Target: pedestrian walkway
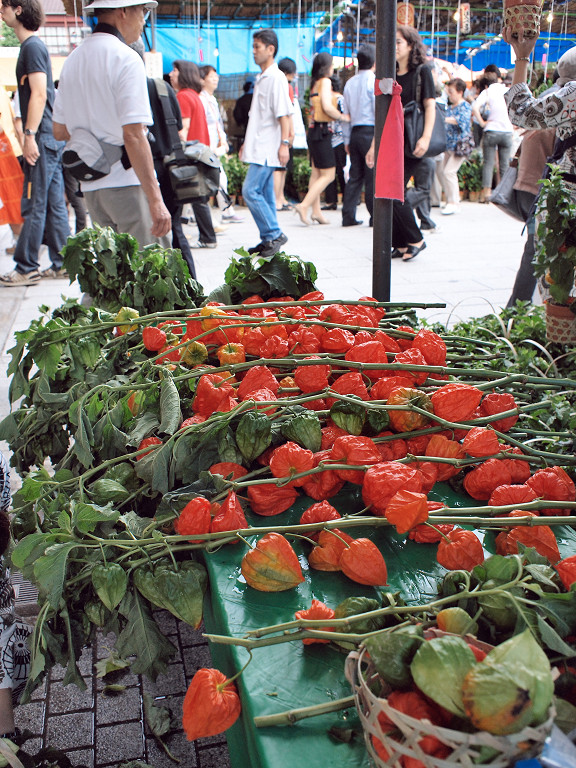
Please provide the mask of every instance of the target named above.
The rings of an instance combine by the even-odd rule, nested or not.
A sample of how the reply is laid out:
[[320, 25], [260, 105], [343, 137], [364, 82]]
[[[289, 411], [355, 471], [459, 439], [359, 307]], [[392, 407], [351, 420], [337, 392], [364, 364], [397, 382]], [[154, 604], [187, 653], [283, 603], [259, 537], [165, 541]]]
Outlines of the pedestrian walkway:
[[[17, 724], [21, 729], [28, 728], [36, 737], [29, 743], [30, 749], [50, 745], [65, 750], [72, 764], [98, 768], [110, 768], [128, 760], [142, 760], [155, 768], [175, 765], [159, 746], [143, 721], [143, 694], [148, 693], [161, 705], [170, 707], [178, 720], [187, 683], [199, 667], [211, 666], [209, 651], [200, 631], [176, 621], [166, 612], [159, 617], [164, 630], [179, 651], [176, 659], [155, 683], [129, 674], [119, 682], [126, 688], [114, 697], [103, 694], [103, 682], [94, 675], [94, 662], [107, 655], [114, 638], [99, 638], [94, 647], [83, 652], [81, 670], [87, 685], [86, 692], [62, 684], [63, 670], [57, 667], [30, 703], [17, 709]], [[418, 311], [428, 321], [454, 322], [495, 312], [507, 303], [523, 248], [522, 225], [489, 206], [464, 202], [458, 215], [442, 216], [436, 208], [432, 213], [442, 231], [427, 237], [427, 249], [409, 263], [392, 262], [391, 300], [424, 303], [446, 302], [447, 308]], [[278, 213], [280, 224], [289, 239], [285, 250], [315, 264], [318, 271], [317, 287], [329, 298], [355, 299], [372, 294], [372, 233], [365, 208], [360, 208], [357, 216], [365, 222], [364, 226], [341, 228], [340, 212], [325, 212], [331, 224], [305, 227], [289, 212]], [[0, 364], [5, 372], [15, 331], [25, 329], [39, 314], [40, 304], [55, 308], [65, 297], [80, 297], [79, 285], [62, 280], [42, 280], [38, 285], [22, 288], [0, 288]], [[244, 222], [232, 224], [218, 237], [218, 248], [193, 252], [199, 280], [207, 292], [220, 285], [234, 249], [255, 245], [259, 234], [248, 211], [236, 209], [246, 215]], [[168, 746], [184, 768], [226, 768], [229, 764], [228, 751], [223, 736], [190, 744], [179, 730], [167, 738]], [[3, 250], [12, 244], [8, 228], [0, 228], [0, 273], [13, 269], [12, 259]], [[0, 377], [0, 418], [8, 413], [8, 379]], [[30, 603], [30, 593], [22, 586], [19, 602]], [[186, 226], [192, 243], [196, 238], [195, 226]], [[5, 453], [8, 446], [0, 444]]]

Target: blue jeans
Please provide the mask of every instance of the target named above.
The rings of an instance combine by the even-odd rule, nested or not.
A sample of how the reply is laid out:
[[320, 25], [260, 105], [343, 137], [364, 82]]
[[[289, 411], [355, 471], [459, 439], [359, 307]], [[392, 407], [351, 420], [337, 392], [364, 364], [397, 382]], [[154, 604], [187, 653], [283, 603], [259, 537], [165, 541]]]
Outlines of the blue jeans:
[[261, 242], [267, 242], [275, 239], [283, 233], [278, 224], [273, 181], [274, 167], [250, 164], [245, 179], [242, 190], [242, 194], [245, 202], [250, 211], [259, 230]]
[[513, 141], [513, 133], [507, 132], [484, 130], [482, 140], [483, 163], [482, 180], [483, 188], [492, 188], [496, 149], [498, 148], [499, 166], [500, 177], [502, 176], [509, 164]]
[[55, 270], [62, 267], [62, 257], [59, 252], [65, 244], [70, 234], [68, 215], [65, 200], [63, 175], [61, 158], [64, 142], [56, 141], [50, 133], [37, 134], [37, 142], [40, 155], [34, 167], [24, 161], [24, 181], [21, 211], [24, 222], [15, 250], [14, 257], [17, 271], [24, 274], [39, 269], [39, 250], [42, 244], [48, 245], [50, 259]]

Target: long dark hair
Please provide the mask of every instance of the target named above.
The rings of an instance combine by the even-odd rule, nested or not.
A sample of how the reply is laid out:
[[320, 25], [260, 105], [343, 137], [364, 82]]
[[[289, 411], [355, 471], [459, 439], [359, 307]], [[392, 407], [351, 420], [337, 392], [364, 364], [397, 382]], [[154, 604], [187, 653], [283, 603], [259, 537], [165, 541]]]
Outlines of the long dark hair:
[[312, 89], [313, 86], [320, 78], [327, 77], [333, 62], [333, 58], [332, 55], [326, 52], [319, 52], [314, 56], [312, 64], [310, 89]]
[[413, 70], [427, 61], [426, 49], [419, 33], [412, 27], [404, 25], [397, 25], [397, 33], [401, 34], [404, 39], [411, 48], [408, 63], [408, 69]]
[[180, 89], [188, 88], [200, 93], [202, 89], [202, 82], [198, 66], [192, 62], [184, 60], [177, 60], [173, 62], [173, 66], [178, 70], [178, 85]]

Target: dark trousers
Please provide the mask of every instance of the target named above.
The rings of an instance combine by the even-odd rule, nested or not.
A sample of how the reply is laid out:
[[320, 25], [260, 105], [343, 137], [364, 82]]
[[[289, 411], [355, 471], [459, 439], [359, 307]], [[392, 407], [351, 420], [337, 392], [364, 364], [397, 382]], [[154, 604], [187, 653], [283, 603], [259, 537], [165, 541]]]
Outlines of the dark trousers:
[[506, 306], [513, 307], [518, 300], [523, 301], [531, 301], [535, 288], [537, 283], [532, 262], [535, 254], [535, 221], [534, 216], [529, 216], [535, 196], [529, 192], [517, 190], [517, 199], [523, 215], [527, 217], [526, 225], [527, 229], [527, 237], [519, 269], [516, 276], [515, 281], [511, 295]]
[[64, 191], [64, 186], [61, 156], [64, 143], [55, 140], [51, 134], [37, 134], [37, 142], [40, 155], [34, 167], [24, 161], [24, 180], [21, 210], [24, 223], [15, 248], [14, 259], [17, 271], [25, 274], [39, 269], [39, 250], [42, 243], [48, 246], [50, 259], [55, 270], [62, 267], [62, 257], [59, 253], [70, 234]]
[[338, 186], [344, 200], [344, 197], [346, 184], [344, 176], [344, 168], [346, 164], [346, 153], [343, 142], [334, 148], [336, 163], [336, 173], [335, 180], [328, 185], [325, 190], [325, 203], [329, 205], [335, 205], [338, 201]]
[[435, 172], [435, 158], [421, 158], [413, 172], [414, 186], [406, 190], [406, 198], [418, 216], [422, 227], [426, 229], [431, 229], [435, 227], [435, 223], [431, 220], [431, 213], [430, 194]]
[[84, 197], [81, 192], [79, 183], [65, 167], [63, 172], [66, 197], [74, 212], [75, 218], [75, 233], [77, 234], [85, 228], [87, 223], [87, 212]]
[[365, 194], [365, 202], [372, 221], [373, 211], [374, 187], [374, 171], [366, 165], [365, 156], [371, 145], [374, 134], [374, 126], [356, 126], [351, 129], [349, 152], [351, 162], [349, 179], [346, 185], [342, 210], [342, 218], [343, 224], [352, 224], [356, 219], [356, 209], [360, 201], [360, 197], [363, 189]]
[[155, 160], [155, 167], [160, 188], [161, 193], [165, 204], [171, 216], [172, 224], [172, 247], [181, 251], [182, 255], [188, 266], [192, 278], [196, 278], [195, 267], [192, 254], [189, 243], [182, 227], [181, 219], [183, 206], [175, 199], [169, 177], [162, 161]]
[[[416, 222], [413, 209], [406, 194], [404, 204], [397, 200], [393, 200], [393, 229], [392, 244], [394, 248], [405, 247], [410, 244], [415, 244], [420, 242], [423, 238], [422, 234]], [[404, 157], [404, 182], [406, 187], [409, 180], [414, 174], [419, 172], [418, 166], [422, 160], [415, 158]]]
[[214, 231], [208, 198], [207, 198], [200, 202], [193, 202], [192, 207], [199, 233], [199, 241], [205, 243], [216, 243], [216, 235]]

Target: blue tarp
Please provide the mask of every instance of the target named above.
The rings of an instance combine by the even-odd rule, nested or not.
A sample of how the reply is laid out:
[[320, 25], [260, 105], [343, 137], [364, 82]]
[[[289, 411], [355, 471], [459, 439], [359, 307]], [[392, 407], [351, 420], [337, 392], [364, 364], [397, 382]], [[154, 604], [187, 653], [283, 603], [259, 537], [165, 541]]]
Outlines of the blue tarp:
[[[254, 63], [252, 55], [252, 36], [257, 27], [230, 27], [213, 23], [209, 29], [205, 26], [201, 28], [199, 35], [197, 27], [180, 25], [176, 26], [159, 25], [156, 29], [156, 49], [162, 53], [164, 73], [171, 71], [173, 60], [182, 59], [193, 61], [199, 64], [212, 64], [221, 75], [249, 72], [257, 73], [261, 70]], [[314, 49], [315, 27], [311, 25], [297, 27], [275, 27], [279, 42], [279, 49], [276, 60], [285, 57], [290, 57], [296, 61], [298, 72], [304, 73], [310, 71]], [[265, 25], [259, 23], [260, 28]]]

